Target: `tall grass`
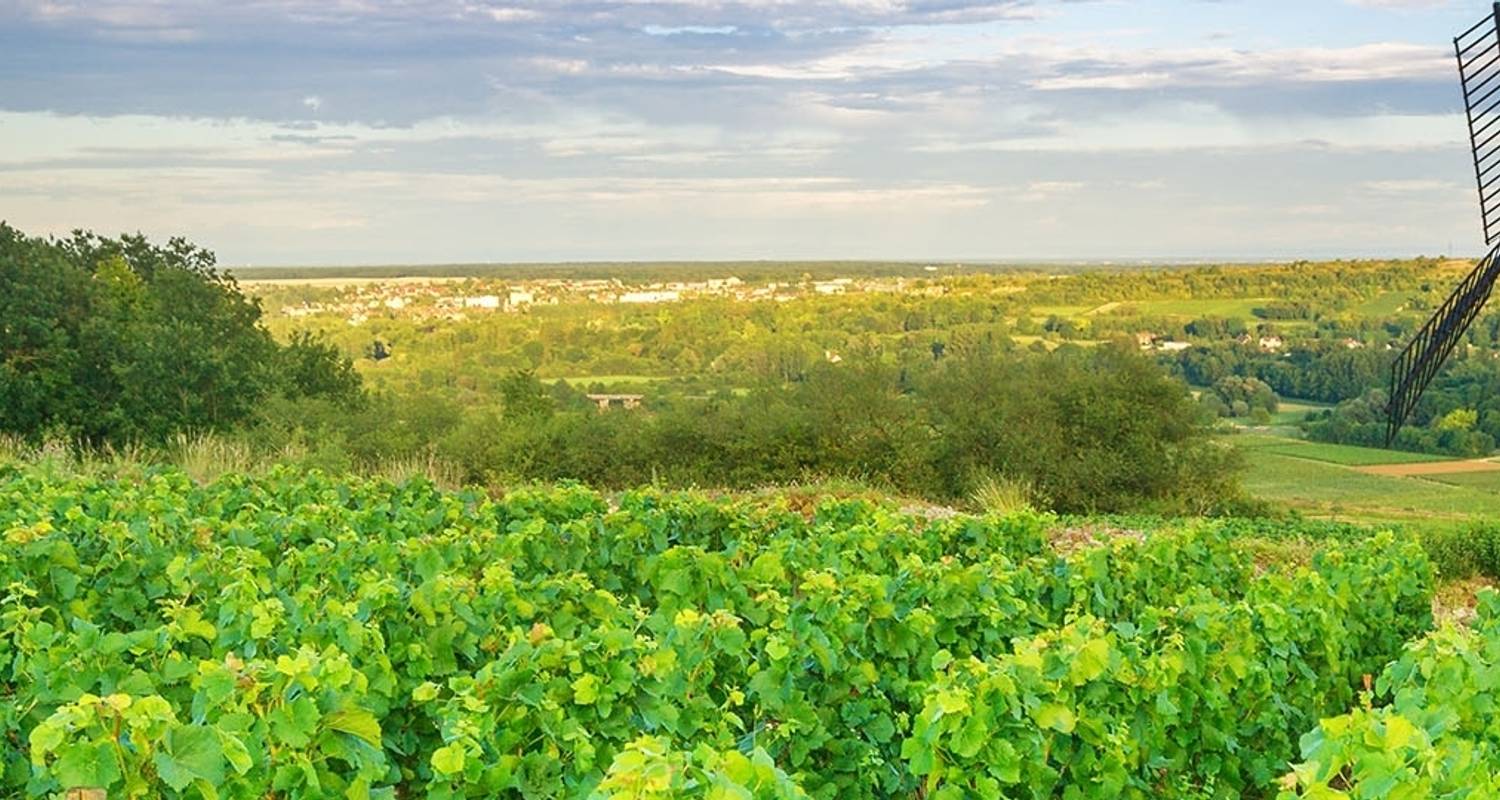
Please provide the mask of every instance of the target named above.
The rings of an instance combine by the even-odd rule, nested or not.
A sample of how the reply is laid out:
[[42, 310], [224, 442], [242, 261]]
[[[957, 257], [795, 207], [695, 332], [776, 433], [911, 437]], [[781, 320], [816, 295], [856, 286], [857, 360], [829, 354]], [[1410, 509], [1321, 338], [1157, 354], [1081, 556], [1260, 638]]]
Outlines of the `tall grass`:
[[206, 484], [228, 474], [258, 474], [278, 465], [294, 465], [402, 482], [418, 476], [444, 489], [454, 490], [464, 487], [466, 474], [459, 465], [428, 452], [361, 463], [326, 464], [322, 454], [295, 440], [274, 449], [258, 449], [249, 439], [208, 432], [179, 434], [157, 448], [139, 444], [107, 444], [95, 447], [53, 436], [35, 444], [15, 435], [0, 435], [0, 466], [17, 464], [57, 474], [71, 473], [116, 477], [139, 477], [152, 468], [178, 468], [196, 482]]
[[969, 495], [970, 505], [977, 511], [988, 514], [1006, 515], [1026, 511], [1033, 511], [1046, 505], [1032, 481], [997, 474], [983, 473], [971, 480], [971, 489]]
[[208, 483], [226, 474], [251, 472], [260, 464], [250, 446], [243, 441], [213, 434], [198, 434], [180, 434], [171, 441], [164, 454], [166, 461], [179, 467], [196, 482]]
[[464, 471], [453, 463], [438, 457], [431, 451], [403, 457], [383, 459], [364, 472], [371, 477], [383, 478], [395, 483], [402, 483], [414, 477], [422, 477], [434, 485], [447, 490], [456, 490], [464, 484]]
[[18, 436], [7, 434], [0, 434], [0, 465], [13, 464], [27, 461], [30, 449], [22, 438]]

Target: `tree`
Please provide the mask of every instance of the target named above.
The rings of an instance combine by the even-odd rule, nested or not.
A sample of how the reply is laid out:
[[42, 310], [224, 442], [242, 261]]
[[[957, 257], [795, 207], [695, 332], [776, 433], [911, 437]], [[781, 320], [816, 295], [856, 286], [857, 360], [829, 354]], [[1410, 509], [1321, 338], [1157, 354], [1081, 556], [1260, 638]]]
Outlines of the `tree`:
[[262, 325], [259, 304], [241, 293], [233, 280], [215, 271], [213, 254], [178, 238], [158, 247], [139, 235], [108, 239], [81, 231], [62, 241], [31, 238], [0, 222], [0, 378], [0, 429], [30, 437], [54, 431], [91, 442], [120, 441], [159, 442], [183, 430], [224, 430], [247, 421], [270, 395], [324, 396], [351, 403], [359, 396], [357, 374], [331, 347], [304, 337], [282, 349]]
[[1437, 420], [1434, 427], [1439, 431], [1470, 431], [1475, 427], [1478, 421], [1478, 413], [1472, 409], [1459, 408], [1452, 411]]
[[514, 370], [501, 381], [500, 390], [505, 415], [510, 418], [533, 418], [550, 416], [554, 408], [553, 399], [532, 370]]
[[296, 331], [280, 354], [281, 365], [277, 372], [284, 383], [283, 390], [287, 395], [327, 399], [343, 404], [352, 404], [363, 400], [363, 390], [361, 378], [354, 368], [353, 361], [345, 356], [331, 343], [306, 331]]
[[0, 410], [0, 430], [31, 435], [56, 427], [64, 427], [88, 413], [90, 388], [100, 365], [85, 363], [81, 340], [85, 325], [94, 317], [98, 301], [90, 285], [90, 274], [46, 242], [25, 237], [22, 233], [0, 222]]

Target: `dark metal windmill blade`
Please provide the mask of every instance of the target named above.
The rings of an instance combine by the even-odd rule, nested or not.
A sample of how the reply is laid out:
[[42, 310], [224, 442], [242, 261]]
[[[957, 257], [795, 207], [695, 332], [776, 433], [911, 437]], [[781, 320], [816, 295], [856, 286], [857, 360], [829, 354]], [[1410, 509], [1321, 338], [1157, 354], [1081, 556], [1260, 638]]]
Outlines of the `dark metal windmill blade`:
[[1392, 364], [1386, 440], [1388, 446], [1393, 442], [1397, 432], [1414, 409], [1421, 395], [1463, 336], [1489, 297], [1500, 274], [1500, 246], [1497, 246], [1470, 271]]
[[[1490, 14], [1454, 39], [1480, 203], [1482, 227], [1486, 245], [1493, 245], [1500, 236], [1500, 2], [1496, 2]], [[1448, 358], [1489, 297], [1500, 271], [1495, 248], [1465, 277], [1392, 364], [1387, 415], [1386, 445], [1390, 445], [1442, 364]]]
[[1481, 219], [1486, 244], [1493, 244], [1500, 235], [1500, 1], [1493, 6], [1493, 13], [1453, 40], [1458, 62], [1476, 179], [1480, 200]]

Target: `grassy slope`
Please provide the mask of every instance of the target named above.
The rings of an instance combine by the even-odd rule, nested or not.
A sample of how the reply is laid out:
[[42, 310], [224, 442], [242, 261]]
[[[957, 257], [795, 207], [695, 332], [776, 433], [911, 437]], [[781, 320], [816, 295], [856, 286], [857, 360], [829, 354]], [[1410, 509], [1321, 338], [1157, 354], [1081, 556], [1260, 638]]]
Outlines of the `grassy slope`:
[[1370, 317], [1380, 317], [1394, 315], [1402, 309], [1408, 300], [1408, 294], [1399, 292], [1386, 292], [1354, 307], [1351, 312], [1357, 316]]

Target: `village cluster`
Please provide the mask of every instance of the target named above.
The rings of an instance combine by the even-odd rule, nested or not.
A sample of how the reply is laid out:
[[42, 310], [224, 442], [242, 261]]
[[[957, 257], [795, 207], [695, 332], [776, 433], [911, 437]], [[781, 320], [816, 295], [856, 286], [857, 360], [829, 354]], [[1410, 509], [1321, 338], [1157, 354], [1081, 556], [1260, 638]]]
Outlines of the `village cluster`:
[[[1155, 350], [1165, 352], [1179, 352], [1190, 349], [1193, 345], [1191, 342], [1166, 338], [1151, 331], [1141, 331], [1136, 334], [1136, 342], [1141, 350]], [[1273, 334], [1254, 336], [1247, 332], [1236, 337], [1235, 341], [1241, 345], [1255, 345], [1261, 352], [1272, 353], [1280, 352], [1288, 345], [1282, 336]], [[1349, 337], [1342, 340], [1341, 345], [1346, 349], [1354, 350], [1364, 348], [1365, 344], [1356, 338]], [[1391, 345], [1387, 345], [1387, 349], [1391, 349]]]
[[299, 300], [279, 307], [279, 314], [286, 317], [341, 316], [351, 325], [363, 324], [373, 315], [394, 316], [419, 320], [464, 320], [471, 315], [521, 312], [533, 306], [578, 301], [612, 304], [665, 304], [694, 298], [717, 297], [746, 301], [786, 301], [809, 295], [840, 295], [851, 292], [918, 292], [941, 295], [943, 286], [906, 278], [839, 278], [827, 280], [751, 284], [732, 276], [698, 281], [677, 281], [630, 285], [617, 279], [540, 279], [521, 282], [471, 279], [459, 282], [436, 280], [378, 281], [341, 287], [316, 299]]

